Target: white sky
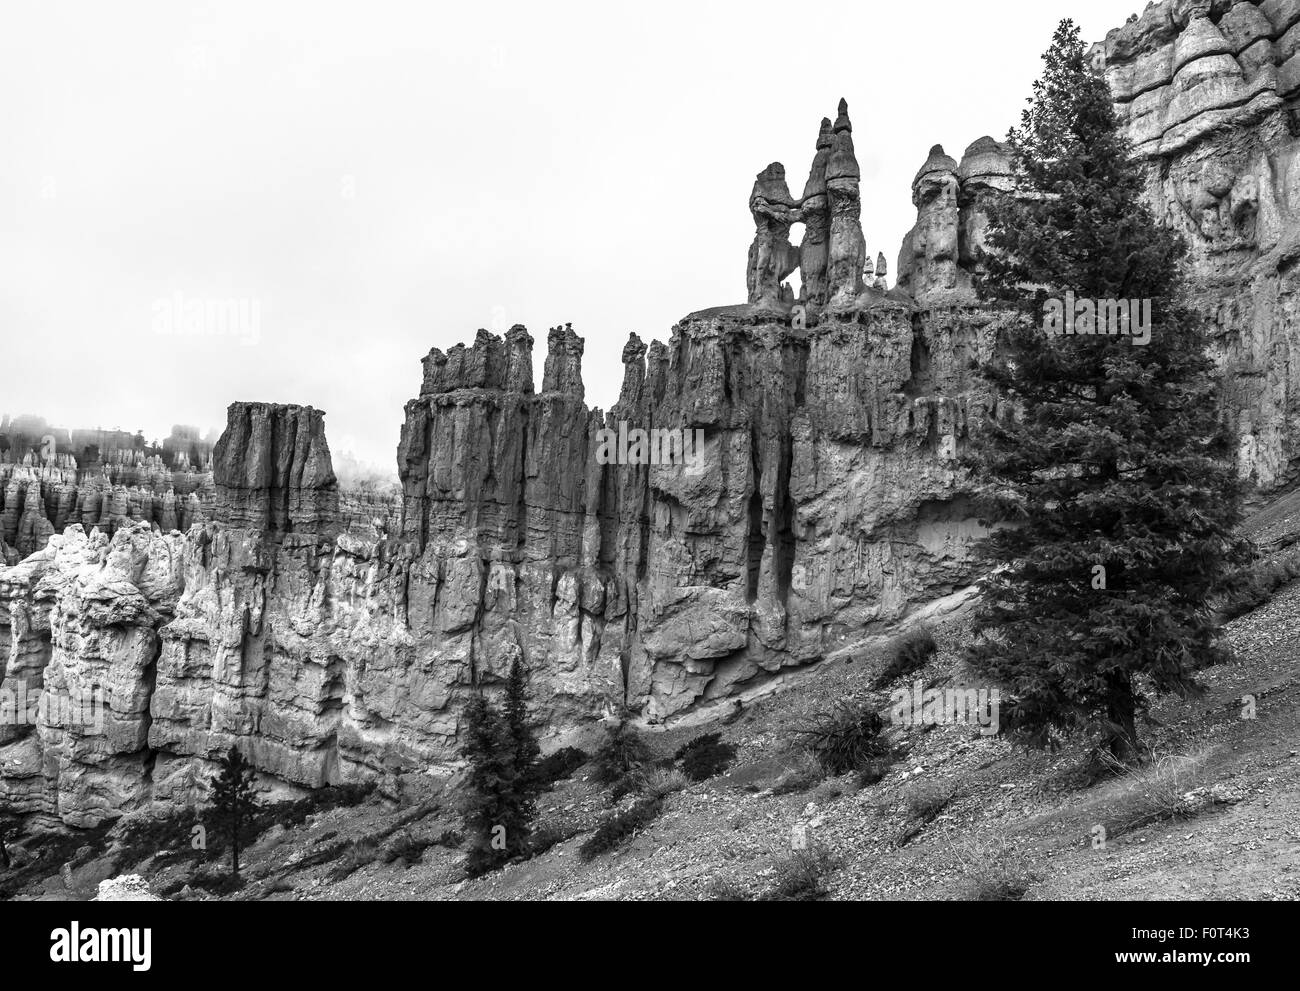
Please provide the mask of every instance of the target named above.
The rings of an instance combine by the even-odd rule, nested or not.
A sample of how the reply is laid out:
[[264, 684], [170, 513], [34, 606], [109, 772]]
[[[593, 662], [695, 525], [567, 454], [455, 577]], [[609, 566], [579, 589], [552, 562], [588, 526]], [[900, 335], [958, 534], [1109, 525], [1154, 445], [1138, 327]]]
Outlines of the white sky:
[[[392, 467], [404, 402], [418, 393], [422, 355], [521, 321], [534, 335], [538, 386], [548, 326], [570, 322], [584, 338], [587, 402], [607, 408], [616, 399], [627, 332], [666, 340], [674, 322], [695, 309], [743, 301], [746, 252], [754, 230], [746, 204], [755, 173], [773, 160], [784, 162], [793, 194], [802, 192], [820, 120], [847, 97], [863, 181], [863, 222], [869, 254], [886, 253], [892, 279], [900, 240], [914, 220], [909, 182], [936, 141], [955, 157], [983, 133], [1001, 138], [1019, 113], [1058, 19], [1072, 15], [1095, 41], [1137, 9], [1139, 0], [799, 4], [678, 2], [616, 3], [173, 2], [5, 0], [0, 18], [0, 411], [37, 413], [62, 426], [116, 426], [162, 437], [174, 422], [220, 427], [230, 400], [297, 402], [324, 409], [331, 448]], [[257, 336], [164, 334], [178, 300], [244, 300]]]

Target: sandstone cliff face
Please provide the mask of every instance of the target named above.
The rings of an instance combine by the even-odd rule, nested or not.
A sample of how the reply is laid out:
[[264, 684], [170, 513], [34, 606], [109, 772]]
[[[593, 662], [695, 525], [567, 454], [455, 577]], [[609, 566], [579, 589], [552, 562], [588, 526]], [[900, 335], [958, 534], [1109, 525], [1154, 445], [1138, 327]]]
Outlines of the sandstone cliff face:
[[[405, 572], [393, 572], [385, 547], [336, 533], [337, 499], [320, 412], [299, 408], [234, 403], [216, 461], [218, 505], [233, 523], [196, 525], [188, 534], [162, 533], [148, 523], [122, 523], [112, 536], [74, 524], [20, 564], [0, 573], [0, 803], [19, 812], [76, 826], [91, 825], [154, 802], [185, 803], [204, 800], [213, 760], [235, 743], [242, 746], [273, 788], [305, 787], [414, 767], [431, 756], [444, 704], [417, 684], [429, 671], [416, 660], [392, 600], [405, 596]], [[412, 737], [409, 754], [403, 751], [403, 734]]]
[[[0, 438], [10, 441], [10, 449], [0, 454], [0, 563], [9, 563], [6, 554], [22, 559], [45, 547], [49, 537], [76, 523], [111, 535], [126, 522], [150, 522], [165, 532], [187, 529], [214, 516], [218, 496], [214, 481], [213, 444], [199, 440], [197, 428], [177, 426], [163, 442], [164, 456], [133, 449], [100, 451], [97, 443], [114, 440], [116, 432], [58, 431], [29, 416], [8, 432], [0, 428]], [[222, 466], [230, 480], [221, 495], [226, 504], [219, 514], [242, 525], [292, 525], [294, 514], [322, 512], [328, 502], [339, 528], [370, 540], [399, 529], [401, 502], [391, 484], [373, 485], [363, 490], [336, 486], [336, 495], [329, 494], [327, 480], [313, 478], [328, 451], [305, 452], [302, 468], [308, 476], [300, 497], [307, 505], [283, 506], [284, 493], [265, 490], [256, 476], [271, 469], [263, 460], [295, 456], [292, 450], [275, 447], [292, 443], [300, 424], [276, 423], [268, 404], [246, 404], [252, 422], [241, 425], [240, 434], [232, 436], [221, 456], [236, 463]], [[242, 447], [265, 425], [270, 428], [266, 448], [246, 452]], [[42, 432], [59, 446], [58, 452], [41, 454], [31, 441]], [[82, 443], [80, 456], [64, 449]], [[194, 455], [202, 456], [202, 469], [194, 467]]]
[[[1192, 300], [1211, 323], [1229, 416], [1237, 429], [1243, 478], [1262, 493], [1300, 478], [1300, 400], [1295, 372], [1300, 363], [1295, 261], [1300, 257], [1300, 64], [1300, 0], [1166, 0], [1112, 32], [1090, 53], [1113, 91], [1117, 114], [1148, 174], [1147, 198], [1159, 218], [1189, 241]], [[896, 285], [924, 309], [975, 303], [971, 279], [983, 241], [987, 200], [1013, 189], [1007, 147], [983, 137], [967, 148], [959, 164], [935, 145], [912, 187], [919, 220], [903, 241]]]
[[[0, 686], [59, 696], [102, 685], [107, 701], [103, 728], [92, 731], [56, 706], [0, 727], [0, 803], [36, 817], [84, 826], [149, 803], [197, 802], [217, 755], [239, 744], [272, 788], [286, 790], [444, 769], [453, 762], [467, 693], [501, 682], [516, 656], [526, 663], [538, 713], [553, 734], [625, 707], [648, 722], [670, 720], [842, 651], [974, 580], [967, 551], [978, 533], [957, 461], [990, 402], [970, 368], [986, 354], [999, 317], [977, 305], [972, 287], [989, 199], [1012, 189], [1007, 148], [982, 137], [957, 162], [936, 145], [912, 184], [918, 216], [900, 251], [897, 288], [889, 291], [883, 258], [868, 272], [847, 108], [823, 122], [804, 196], [791, 197], [779, 162], [760, 172], [750, 202], [757, 227], [748, 270], [749, 303], [691, 314], [665, 343], [628, 339], [620, 399], [608, 413], [585, 406], [581, 374], [583, 340], [568, 326], [550, 329], [540, 389], [534, 385], [531, 336], [523, 326], [425, 357], [420, 394], [408, 402], [397, 452], [401, 501], [338, 492], [319, 410], [236, 402], [214, 452], [209, 504], [186, 525], [180, 489], [160, 494], [147, 464], [88, 488], [74, 464], [14, 466], [2, 480], [0, 555], [25, 561], [0, 570]], [[1206, 3], [1156, 5], [1095, 49], [1150, 177], [1149, 195], [1163, 217], [1190, 237], [1202, 308], [1213, 318], [1246, 468], [1262, 488], [1293, 479], [1296, 438], [1294, 274], [1300, 182], [1291, 117], [1293, 43], [1300, 3]], [[698, 457], [652, 461], [607, 455], [601, 438], [645, 430], [699, 437]], [[806, 287], [798, 302], [780, 281], [799, 267]], [[794, 220], [807, 224], [798, 250], [787, 239]], [[152, 527], [175, 514], [186, 535]]]
[[[975, 529], [960, 498], [956, 458], [984, 401], [967, 371], [989, 317], [974, 310], [919, 315], [909, 303], [865, 288], [854, 302], [803, 326], [754, 306], [692, 315], [675, 328], [669, 345], [628, 341], [621, 399], [608, 414], [585, 407], [581, 391], [582, 340], [568, 327], [551, 329], [541, 391], [533, 392], [530, 334], [522, 327], [426, 358], [422, 394], [408, 404], [399, 449], [404, 511], [391, 536], [365, 539], [338, 530], [339, 501], [318, 410], [235, 403], [214, 453], [215, 521], [195, 525], [185, 536], [126, 521], [111, 536], [73, 524], [18, 566], [0, 572], [0, 642], [7, 686], [67, 694], [97, 684], [105, 691], [106, 730], [93, 731], [46, 712], [0, 737], [0, 799], [30, 814], [84, 826], [153, 802], [201, 801], [215, 758], [239, 744], [273, 788], [294, 789], [445, 767], [454, 762], [465, 695], [504, 678], [514, 657], [525, 660], [539, 712], [553, 733], [628, 707], [649, 721], [668, 719], [849, 647], [927, 601], [971, 582], [963, 548]], [[658, 464], [608, 463], [597, 456], [601, 429], [699, 431], [698, 458]]]
[[88, 537], [78, 524], [51, 538], [47, 547], [0, 576], [0, 644], [5, 665], [0, 687], [0, 801], [9, 809], [47, 821], [58, 820], [72, 826], [88, 826], [131, 810], [150, 799], [154, 753], [146, 744], [151, 720], [149, 709], [159, 642], [157, 629], [173, 608], [179, 584], [183, 540], [178, 533], [164, 536], [139, 523], [119, 530], [111, 540], [100, 532]]
[[1231, 3], [1220, 0], [1177, 0], [1154, 5], [1094, 47], [1092, 54], [1112, 87], [1118, 112], [1148, 173], [1148, 198], [1159, 217], [1186, 237], [1191, 250], [1192, 282], [1199, 308], [1213, 325], [1231, 415], [1236, 423], [1244, 476], [1263, 491], [1294, 482], [1300, 457], [1300, 396], [1295, 368], [1300, 367], [1300, 329], [1296, 261], [1300, 256], [1300, 141], [1295, 107], [1300, 99], [1300, 0]]
[[[909, 304], [864, 293], [859, 304], [800, 331], [766, 313], [772, 303], [688, 317], [666, 345], [628, 342], [621, 398], [609, 414], [588, 410], [573, 390], [580, 351], [570, 330], [552, 331], [542, 393], [497, 373], [501, 354], [532, 347], [523, 328], [427, 359], [424, 395], [408, 403], [399, 456], [405, 495], [404, 533], [418, 555], [408, 588], [411, 616], [426, 611], [443, 656], [461, 664], [467, 679], [500, 677], [516, 654], [543, 677], [539, 690], [559, 717], [586, 717], [625, 704], [652, 720], [669, 717], [850, 645], [871, 629], [971, 580], [961, 547], [976, 529], [959, 497], [955, 459], [983, 400], [968, 372], [990, 317], [975, 310], [918, 317]], [[628, 428], [702, 431], [704, 444], [698, 465], [599, 464], [596, 431]]]
[[158, 456], [146, 457], [141, 451], [113, 452], [108, 461], [82, 466], [73, 454], [61, 453], [41, 461], [28, 453], [20, 463], [0, 463], [0, 536], [23, 558], [43, 548], [50, 536], [74, 524], [97, 528], [110, 535], [127, 521], [151, 522], [166, 531], [187, 529], [210, 513], [213, 491], [210, 471], [194, 471], [185, 459], [169, 469]]
[[327, 534], [337, 526], [338, 490], [323, 426], [323, 413], [312, 408], [263, 403], [234, 403], [229, 407], [227, 426], [214, 448], [215, 516], [233, 527], [268, 530], [281, 534], [305, 532]]
[[986, 135], [969, 146], [959, 163], [946, 154], [941, 144], [934, 146], [912, 182], [912, 200], [918, 211], [917, 223], [904, 239], [899, 256], [896, 288], [907, 293], [922, 308], [976, 305], [973, 281], [987, 228], [986, 207], [991, 198], [1009, 193], [1013, 187], [1009, 148]]

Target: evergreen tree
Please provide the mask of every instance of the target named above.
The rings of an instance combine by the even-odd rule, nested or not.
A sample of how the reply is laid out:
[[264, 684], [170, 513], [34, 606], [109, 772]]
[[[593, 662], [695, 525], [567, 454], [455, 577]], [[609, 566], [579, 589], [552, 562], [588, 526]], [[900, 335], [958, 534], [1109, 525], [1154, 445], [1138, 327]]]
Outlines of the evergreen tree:
[[466, 785], [465, 820], [471, 844], [466, 866], [470, 874], [477, 875], [495, 869], [526, 850], [530, 834], [529, 827], [534, 811], [529, 782], [521, 777], [516, 765], [517, 750], [508, 719], [481, 694], [475, 694], [466, 706], [466, 730], [462, 753], [470, 766]]
[[251, 816], [256, 804], [253, 791], [254, 771], [251, 765], [237, 748], [232, 746], [227, 755], [221, 759], [219, 773], [213, 784], [212, 805], [215, 820], [223, 829], [231, 845], [231, 858], [232, 876], [239, 877], [239, 859], [241, 832]]
[[540, 790], [538, 775], [538, 761], [541, 752], [539, 743], [528, 723], [528, 701], [527, 678], [521, 659], [517, 657], [512, 663], [507, 683], [504, 705], [504, 716], [512, 746], [513, 770], [518, 780], [524, 785], [527, 796], [532, 800]]
[[5, 819], [0, 819], [0, 869], [8, 871], [12, 865], [7, 847], [7, 843], [16, 841], [18, 837], [18, 829], [16, 821], [12, 823]]
[[[1062, 732], [1084, 730], [1121, 761], [1133, 759], [1138, 747], [1135, 718], [1149, 702], [1144, 689], [1195, 693], [1194, 670], [1222, 658], [1206, 597], [1248, 550], [1232, 533], [1239, 516], [1239, 487], [1202, 324], [1182, 300], [1183, 239], [1159, 224], [1142, 201], [1143, 174], [1119, 128], [1106, 83], [1090, 65], [1076, 25], [1066, 19], [1057, 28], [1044, 69], [1010, 142], [1018, 190], [991, 208], [981, 294], [1006, 304], [1007, 316], [984, 372], [998, 400], [968, 461], [989, 507], [987, 522], [1010, 524], [993, 530], [977, 547], [988, 569], [971, 658], [977, 669], [1010, 686], [1013, 700], [1002, 721], [1025, 743], [1051, 745]], [[1048, 336], [1043, 322], [1049, 300], [1064, 300], [1067, 290], [1084, 300], [1151, 300], [1152, 330], [1148, 345], [1120, 335]]]

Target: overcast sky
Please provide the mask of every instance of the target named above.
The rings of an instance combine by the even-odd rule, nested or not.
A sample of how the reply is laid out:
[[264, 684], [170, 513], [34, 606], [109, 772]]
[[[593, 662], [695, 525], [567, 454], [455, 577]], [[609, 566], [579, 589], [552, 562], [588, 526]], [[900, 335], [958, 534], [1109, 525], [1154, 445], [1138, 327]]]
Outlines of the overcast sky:
[[405, 401], [418, 394], [421, 356], [520, 321], [533, 333], [539, 385], [547, 327], [569, 321], [584, 338], [587, 402], [607, 408], [617, 397], [627, 333], [666, 340], [674, 322], [695, 309], [743, 301], [746, 254], [754, 229], [746, 204], [756, 171], [783, 161], [796, 196], [806, 179], [820, 119], [847, 98], [862, 172], [863, 224], [869, 253], [885, 252], [892, 277], [901, 238], [914, 221], [909, 182], [935, 142], [955, 157], [983, 133], [1001, 138], [1018, 115], [1058, 18], [1072, 15], [1095, 41], [1137, 9], [1137, 0], [800, 4], [679, 2], [623, 3], [339, 3], [5, 0], [0, 12], [0, 412], [41, 414], [60, 426], [116, 426], [162, 437], [174, 422], [220, 427], [231, 400], [307, 403], [325, 410], [330, 447], [391, 467]]

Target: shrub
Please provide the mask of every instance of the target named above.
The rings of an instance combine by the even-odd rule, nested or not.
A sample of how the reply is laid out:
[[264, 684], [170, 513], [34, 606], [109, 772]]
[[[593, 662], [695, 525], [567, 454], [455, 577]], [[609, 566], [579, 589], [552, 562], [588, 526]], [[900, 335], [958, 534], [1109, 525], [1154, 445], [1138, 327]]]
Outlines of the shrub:
[[928, 783], [915, 786], [904, 795], [904, 803], [908, 818], [893, 841], [894, 848], [900, 848], [906, 845], [943, 811], [956, 796], [957, 790], [955, 786], [948, 784]]
[[635, 789], [639, 777], [652, 762], [652, 756], [646, 743], [626, 723], [621, 723], [608, 731], [605, 739], [593, 755], [594, 775], [596, 781], [601, 784], [615, 787], [616, 799]]
[[1033, 868], [1028, 858], [1017, 850], [1001, 836], [991, 840], [973, 839], [954, 847], [954, 857], [966, 881], [962, 894], [966, 900], [983, 901], [1018, 901], [1042, 878]]
[[642, 779], [641, 792], [648, 797], [662, 799], [671, 794], [681, 791], [687, 787], [689, 783], [686, 775], [681, 770], [666, 768], [654, 768], [645, 773]]
[[759, 901], [818, 901], [826, 897], [828, 892], [825, 886], [825, 879], [835, 868], [835, 860], [824, 848], [815, 845], [806, 850], [797, 850], [777, 862], [776, 877], [771, 887], [760, 897]]
[[589, 755], [580, 749], [571, 746], [562, 748], [543, 758], [537, 763], [536, 774], [539, 787], [544, 790], [549, 788], [559, 781], [570, 778], [576, 770], [589, 760]]
[[872, 689], [879, 690], [898, 679], [909, 675], [922, 668], [928, 660], [937, 650], [937, 644], [928, 628], [923, 626], [897, 638], [891, 643], [885, 665], [872, 681]]
[[736, 748], [731, 744], [722, 742], [720, 733], [714, 732], [696, 738], [681, 747], [675, 755], [675, 759], [681, 763], [682, 770], [691, 781], [701, 782], [724, 772], [730, 766], [736, 755]]
[[545, 825], [536, 830], [530, 837], [527, 854], [529, 858], [540, 856], [558, 844], [566, 841], [582, 832], [581, 828], [574, 826], [558, 827], [549, 825]]
[[818, 761], [809, 754], [800, 752], [800, 759], [780, 776], [772, 789], [772, 795], [778, 796], [803, 793], [818, 785], [827, 774]]
[[463, 845], [464, 837], [459, 831], [452, 829], [445, 829], [434, 839], [433, 844], [439, 846], [449, 849], [458, 849]]
[[1160, 757], [1147, 764], [1131, 768], [1112, 765], [1121, 775], [1120, 796], [1110, 803], [1105, 824], [1106, 834], [1112, 837], [1162, 821], [1191, 818], [1204, 811], [1205, 805], [1187, 799], [1186, 795], [1203, 782], [1206, 756], [1204, 750], [1191, 754]]
[[438, 843], [436, 839], [418, 839], [407, 830], [402, 830], [385, 842], [382, 848], [378, 859], [387, 864], [395, 863], [400, 861], [409, 866], [420, 861], [423, 855], [424, 850]]
[[753, 898], [749, 891], [736, 883], [725, 879], [719, 879], [710, 883], [704, 890], [704, 901], [734, 902], [749, 901]]
[[190, 878], [189, 883], [192, 888], [198, 888], [218, 896], [233, 894], [243, 888], [246, 882], [240, 875], [228, 872], [204, 869], [198, 872]]
[[948, 784], [929, 783], [916, 786], [907, 793], [904, 800], [909, 817], [924, 822], [932, 821], [956, 796], [956, 788]]
[[799, 739], [825, 772], [832, 775], [839, 775], [858, 770], [868, 760], [883, 753], [886, 749], [879, 737], [884, 728], [884, 719], [868, 705], [837, 700], [831, 711], [811, 724], [797, 730]]
[[343, 880], [361, 868], [375, 862], [381, 855], [380, 843], [372, 836], [349, 843], [340, 860], [329, 872], [329, 879], [335, 882]]
[[878, 783], [886, 777], [893, 764], [893, 758], [887, 755], [868, 759], [859, 769], [855, 777], [855, 785], [860, 789]]
[[1235, 570], [1223, 582], [1224, 591], [1215, 596], [1213, 604], [1220, 620], [1225, 622], [1250, 612], [1267, 602], [1279, 588], [1300, 576], [1300, 551], [1294, 548], [1285, 555], [1258, 561]]
[[592, 835], [579, 847], [579, 855], [586, 862], [618, 846], [658, 817], [662, 810], [662, 799], [650, 797], [640, 800], [629, 809], [606, 818]]
[[819, 805], [825, 805], [844, 795], [843, 787], [836, 780], [826, 780], [817, 785], [809, 799]]

